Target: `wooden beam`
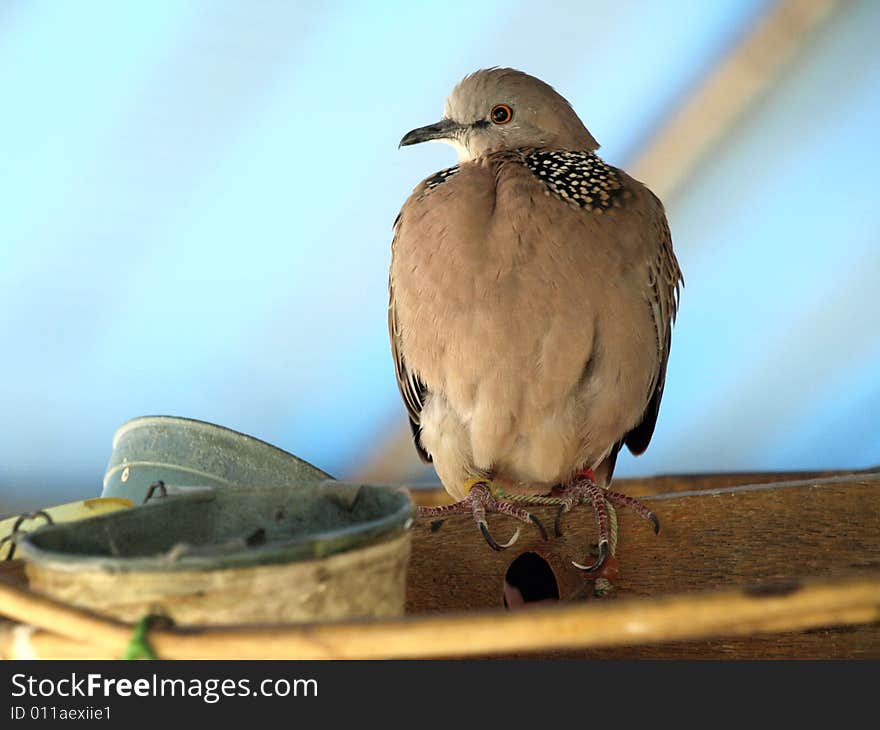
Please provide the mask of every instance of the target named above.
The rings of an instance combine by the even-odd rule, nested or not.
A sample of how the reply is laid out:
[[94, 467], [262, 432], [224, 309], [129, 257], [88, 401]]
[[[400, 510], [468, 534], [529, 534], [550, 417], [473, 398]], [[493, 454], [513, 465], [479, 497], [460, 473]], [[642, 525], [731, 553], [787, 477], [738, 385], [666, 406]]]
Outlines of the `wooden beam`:
[[[654, 596], [815, 577], [849, 577], [880, 569], [880, 473], [780, 483], [717, 488], [644, 497], [643, 502], [659, 516], [662, 527], [659, 535], [631, 511], [618, 509], [619, 535], [616, 558], [618, 570], [610, 600], [641, 596]], [[564, 536], [544, 542], [536, 530], [524, 527], [518, 544], [503, 553], [490, 550], [469, 516], [450, 517], [439, 524], [421, 520], [415, 524], [407, 590], [407, 613], [501, 608], [505, 575], [515, 559], [528, 551], [541, 556], [553, 571], [563, 600], [592, 592], [583, 572], [573, 567], [570, 561], [589, 562], [587, 548], [596, 541], [595, 521], [591, 509], [581, 508], [563, 517]], [[517, 524], [505, 516], [489, 516], [490, 526], [499, 539], [507, 539]], [[555, 508], [539, 508], [534, 511], [546, 525], [553, 526]]]
[[771, 7], [742, 42], [705, 77], [636, 158], [630, 170], [634, 177], [645, 182], [663, 200], [667, 201], [678, 192], [684, 182], [748, 111], [755, 106], [780, 79], [791, 62], [812, 40], [816, 32], [830, 19], [841, 0], [780, 0]]

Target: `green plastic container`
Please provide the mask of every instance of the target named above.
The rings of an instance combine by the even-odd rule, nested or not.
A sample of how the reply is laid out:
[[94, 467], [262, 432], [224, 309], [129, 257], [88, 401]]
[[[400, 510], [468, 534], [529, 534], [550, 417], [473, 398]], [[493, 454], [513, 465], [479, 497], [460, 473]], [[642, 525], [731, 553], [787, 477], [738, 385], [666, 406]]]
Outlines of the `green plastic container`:
[[102, 497], [125, 497], [136, 504], [143, 502], [150, 485], [158, 481], [181, 486], [204, 485], [219, 487], [242, 486], [279, 486], [314, 483], [333, 477], [293, 455], [261, 440], [218, 425], [191, 419], [166, 416], [145, 416], [128, 421], [117, 430], [113, 439], [113, 449], [104, 478]]

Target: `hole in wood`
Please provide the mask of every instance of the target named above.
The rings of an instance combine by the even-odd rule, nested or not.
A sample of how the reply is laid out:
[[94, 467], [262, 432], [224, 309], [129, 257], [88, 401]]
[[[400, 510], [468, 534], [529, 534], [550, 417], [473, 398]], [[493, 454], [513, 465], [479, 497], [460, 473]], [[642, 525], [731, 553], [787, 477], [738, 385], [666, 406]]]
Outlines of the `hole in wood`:
[[510, 565], [505, 576], [503, 591], [504, 606], [509, 610], [515, 610], [530, 604], [537, 604], [552, 601], [558, 601], [560, 597], [559, 587], [555, 575], [548, 562], [538, 554], [533, 552], [527, 552], [518, 556]]

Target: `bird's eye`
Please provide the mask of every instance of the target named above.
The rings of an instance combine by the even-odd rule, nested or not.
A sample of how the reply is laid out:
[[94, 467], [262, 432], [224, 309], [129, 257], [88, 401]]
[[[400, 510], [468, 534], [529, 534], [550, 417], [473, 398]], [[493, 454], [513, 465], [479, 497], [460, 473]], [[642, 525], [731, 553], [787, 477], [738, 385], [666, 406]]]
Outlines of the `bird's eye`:
[[507, 124], [513, 118], [513, 110], [506, 104], [498, 104], [492, 108], [490, 115], [492, 122], [499, 125]]

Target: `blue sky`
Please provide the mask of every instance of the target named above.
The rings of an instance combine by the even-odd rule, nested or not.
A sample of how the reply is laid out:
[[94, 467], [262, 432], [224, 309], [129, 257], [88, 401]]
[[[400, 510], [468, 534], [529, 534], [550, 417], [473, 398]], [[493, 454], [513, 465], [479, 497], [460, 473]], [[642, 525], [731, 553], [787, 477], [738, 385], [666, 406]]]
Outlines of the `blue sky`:
[[[439, 118], [444, 97], [461, 76], [479, 67], [508, 64], [541, 76], [570, 99], [612, 163], [625, 166], [697, 81], [739, 40], [768, 3], [755, 0], [644, 2], [327, 3], [249, 2], [60, 3], [45, 1], [0, 5], [0, 86], [4, 91], [0, 233], [0, 506], [41, 505], [98, 494], [114, 428], [132, 416], [161, 413], [205, 419], [260, 436], [340, 476], [354, 471], [403, 420], [385, 332], [391, 221], [417, 181], [454, 161], [452, 151], [440, 146], [396, 149], [403, 132]], [[861, 467], [880, 462], [879, 230], [874, 193], [880, 104], [880, 5], [865, 0], [850, 6], [825, 28], [772, 93], [732, 133], [667, 205], [675, 243], [687, 279], [656, 441], [643, 458], [620, 458], [619, 475], [679, 471]]]

